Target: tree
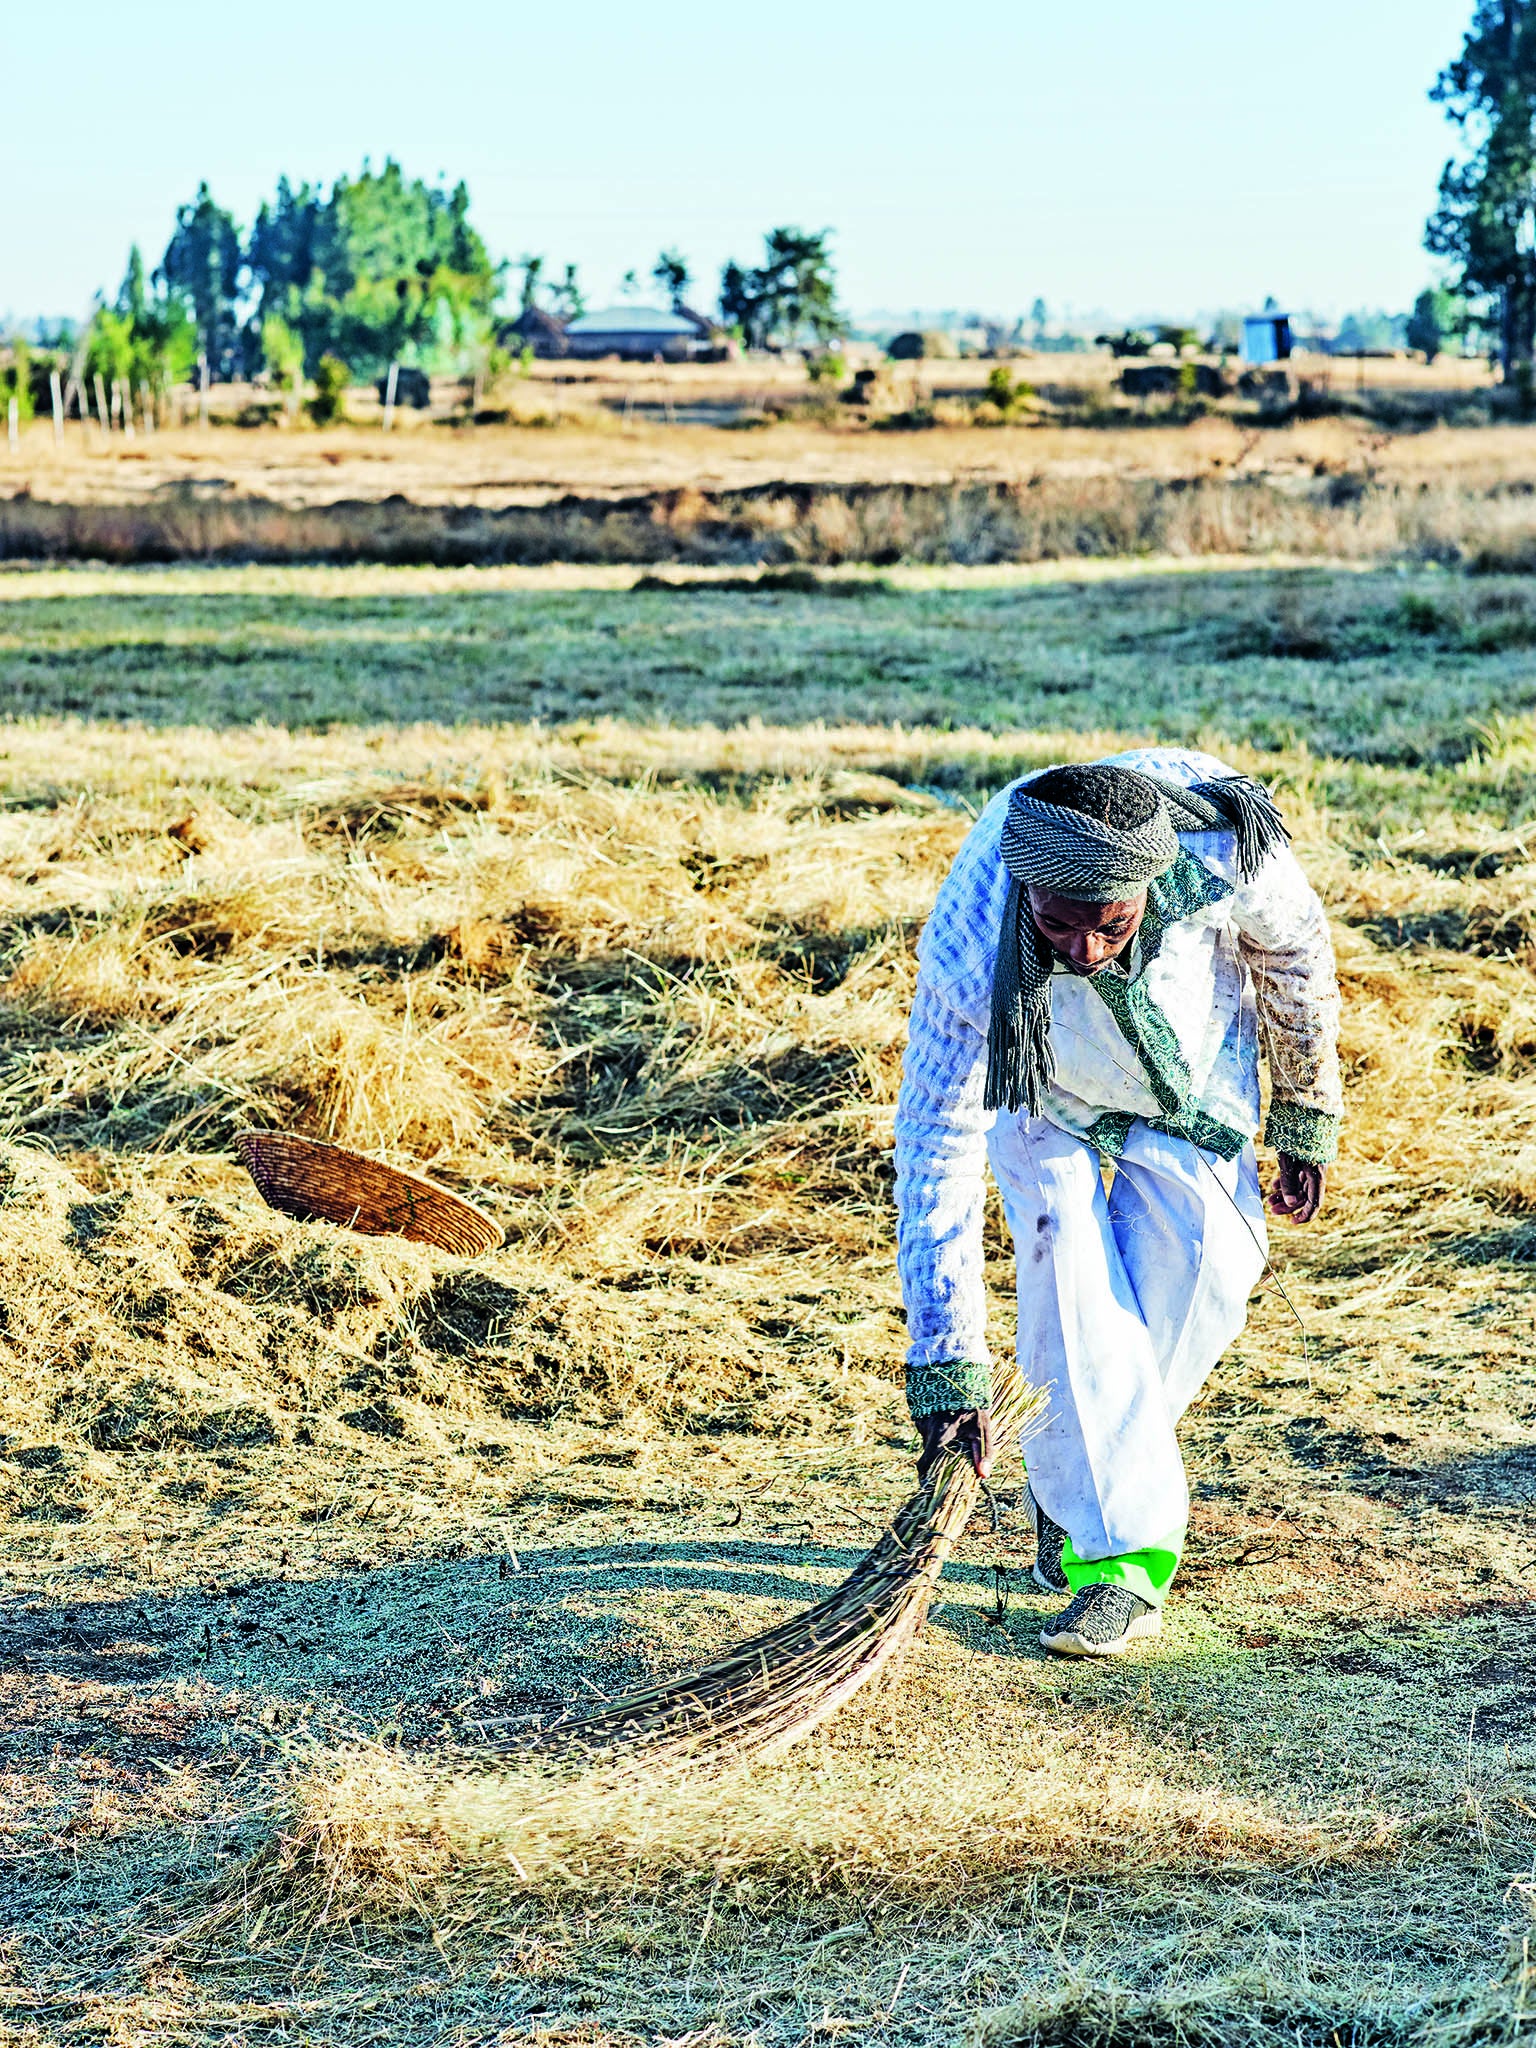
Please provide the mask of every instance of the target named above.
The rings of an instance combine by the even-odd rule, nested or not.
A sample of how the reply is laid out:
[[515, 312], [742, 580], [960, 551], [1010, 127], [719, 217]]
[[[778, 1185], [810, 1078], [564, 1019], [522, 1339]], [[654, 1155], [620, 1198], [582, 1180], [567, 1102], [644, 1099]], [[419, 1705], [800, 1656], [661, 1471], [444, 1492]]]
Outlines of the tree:
[[302, 338], [307, 371], [313, 376], [322, 355], [331, 353], [348, 362], [360, 378], [376, 378], [394, 360], [427, 370], [460, 368], [484, 348], [501, 277], [469, 218], [469, 194], [462, 182], [450, 191], [407, 178], [397, 162], [389, 158], [377, 173], [366, 162], [358, 178], [337, 178], [329, 193], [281, 181], [274, 205], [262, 205], [251, 238], [247, 259], [255, 300], [250, 325], [257, 336], [268, 317], [278, 315]]
[[1478, 0], [1459, 56], [1441, 72], [1430, 95], [1467, 139], [1464, 154], [1447, 162], [1440, 179], [1438, 205], [1426, 226], [1424, 241], [1429, 252], [1454, 266], [1457, 285], [1467, 295], [1492, 299], [1498, 307], [1501, 357], [1505, 375], [1536, 354], [1536, 29], [1531, 0]]
[[348, 366], [333, 354], [325, 354], [321, 358], [315, 373], [316, 392], [307, 409], [315, 425], [323, 427], [344, 419], [346, 395], [351, 380]]
[[799, 347], [807, 337], [824, 346], [840, 336], [845, 320], [837, 306], [835, 274], [829, 249], [830, 230], [813, 233], [794, 227], [781, 227], [766, 234], [763, 263], [748, 272], [732, 261], [723, 268], [719, 302], [724, 325], [738, 328], [749, 347]]
[[1406, 335], [1408, 347], [1423, 354], [1426, 363], [1432, 363], [1450, 340], [1459, 338], [1465, 327], [1465, 306], [1456, 296], [1442, 288], [1432, 287], [1419, 293], [1407, 323]]
[[719, 307], [722, 324], [728, 331], [735, 333], [744, 344], [751, 345], [750, 324], [754, 308], [747, 273], [735, 261], [728, 261], [723, 269], [719, 297]]
[[579, 318], [585, 310], [585, 300], [578, 281], [577, 266], [573, 263], [567, 263], [561, 282], [550, 292], [551, 306], [557, 317], [566, 320]]
[[519, 261], [517, 267], [523, 276], [520, 291], [520, 311], [525, 314], [537, 307], [540, 283], [546, 260], [542, 255], [525, 254]]
[[190, 305], [200, 348], [216, 378], [234, 375], [240, 338], [238, 298], [244, 259], [239, 230], [231, 214], [216, 205], [206, 182], [202, 182], [193, 202], [178, 209], [175, 227], [155, 276], [162, 287], [183, 297]]
[[321, 201], [306, 183], [295, 190], [285, 176], [279, 180], [274, 202], [261, 204], [247, 246], [247, 265], [256, 302], [248, 325], [258, 340], [266, 319], [293, 311], [293, 299], [316, 284], [316, 233]]
[[1095, 347], [1108, 348], [1115, 358], [1141, 357], [1149, 354], [1153, 345], [1153, 336], [1144, 330], [1129, 328], [1118, 334], [1099, 334], [1094, 337]]
[[580, 285], [577, 265], [567, 263], [559, 282], [545, 284], [546, 258], [541, 255], [523, 255], [516, 267], [521, 271], [520, 312], [524, 314], [536, 309], [546, 310], [562, 321], [578, 317], [585, 311], [585, 298]]
[[1043, 338], [1048, 322], [1048, 309], [1043, 297], [1037, 297], [1031, 308], [1030, 321], [1036, 339]]
[[667, 297], [674, 312], [682, 307], [691, 277], [690, 266], [677, 249], [666, 249], [661, 252], [652, 268], [651, 276]]
[[1406, 345], [1406, 316], [1388, 314], [1383, 311], [1361, 308], [1346, 314], [1340, 322], [1334, 342], [1334, 353], [1356, 355], [1369, 352], [1385, 353]]
[[98, 305], [87, 334], [83, 368], [89, 378], [100, 376], [108, 387], [122, 385], [131, 403], [147, 388], [156, 400], [189, 375], [198, 351], [198, 334], [190, 307], [183, 295], [149, 279], [138, 245], [131, 247], [127, 269], [114, 306]]

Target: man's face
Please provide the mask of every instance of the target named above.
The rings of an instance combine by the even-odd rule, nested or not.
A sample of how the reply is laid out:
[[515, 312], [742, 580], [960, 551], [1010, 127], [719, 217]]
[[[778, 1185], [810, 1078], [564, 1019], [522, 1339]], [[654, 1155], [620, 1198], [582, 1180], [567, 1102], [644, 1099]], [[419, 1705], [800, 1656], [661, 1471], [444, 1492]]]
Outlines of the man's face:
[[1033, 923], [1060, 960], [1078, 975], [1091, 975], [1127, 949], [1144, 917], [1147, 901], [1145, 890], [1132, 900], [1089, 904], [1039, 888], [1028, 887], [1027, 898]]

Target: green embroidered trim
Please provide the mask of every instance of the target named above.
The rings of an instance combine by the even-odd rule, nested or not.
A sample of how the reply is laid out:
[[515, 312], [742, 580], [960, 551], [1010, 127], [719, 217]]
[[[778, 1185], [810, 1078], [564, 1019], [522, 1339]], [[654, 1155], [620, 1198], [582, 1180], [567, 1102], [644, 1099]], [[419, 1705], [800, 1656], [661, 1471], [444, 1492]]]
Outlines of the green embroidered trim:
[[1118, 1158], [1123, 1152], [1136, 1118], [1132, 1112], [1115, 1111], [1103, 1113], [1088, 1130], [1087, 1138], [1105, 1158]]
[[1135, 1050], [1150, 1087], [1165, 1113], [1161, 1119], [1149, 1119], [1153, 1127], [1180, 1136], [1227, 1159], [1238, 1155], [1248, 1140], [1244, 1135], [1208, 1115], [1192, 1098], [1192, 1078], [1172, 1027], [1148, 989], [1143, 973], [1132, 980], [1107, 968], [1089, 978], [1089, 986], [1096, 990], [1110, 1011], [1125, 1040]]
[[1272, 1100], [1265, 1129], [1265, 1141], [1271, 1148], [1303, 1161], [1323, 1166], [1331, 1164], [1337, 1158], [1340, 1117], [1305, 1105]]
[[1171, 868], [1148, 885], [1146, 910], [1138, 934], [1143, 968], [1158, 956], [1167, 925], [1189, 917], [1232, 894], [1232, 886], [1183, 850]]
[[1182, 849], [1174, 864], [1148, 885], [1148, 904], [1155, 907], [1164, 923], [1178, 921], [1232, 895], [1232, 885]]
[[[1161, 1117], [1144, 1119], [1149, 1128], [1165, 1134], [1186, 1139], [1224, 1159], [1237, 1158], [1248, 1142], [1244, 1135], [1212, 1118], [1198, 1108], [1184, 1110], [1177, 1118]], [[1104, 1158], [1117, 1159], [1123, 1154], [1133, 1125], [1139, 1120], [1133, 1112], [1104, 1112], [1087, 1131], [1086, 1138]]]
[[1178, 1116], [1148, 1119], [1149, 1128], [1173, 1136], [1185, 1139], [1225, 1160], [1236, 1159], [1250, 1141], [1245, 1135], [1213, 1118], [1196, 1106], [1181, 1112]]
[[907, 1365], [906, 1392], [909, 1411], [914, 1419], [931, 1414], [990, 1407], [992, 1394], [990, 1365], [961, 1361], [946, 1361], [923, 1365]]

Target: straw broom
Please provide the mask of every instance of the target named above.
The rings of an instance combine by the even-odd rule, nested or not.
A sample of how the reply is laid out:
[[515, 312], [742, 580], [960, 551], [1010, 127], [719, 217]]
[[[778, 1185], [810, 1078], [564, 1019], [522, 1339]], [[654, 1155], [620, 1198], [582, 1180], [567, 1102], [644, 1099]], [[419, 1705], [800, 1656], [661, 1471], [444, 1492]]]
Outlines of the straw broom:
[[[924, 1484], [902, 1505], [872, 1549], [839, 1588], [802, 1612], [698, 1669], [628, 1695], [589, 1715], [559, 1721], [538, 1733], [490, 1737], [492, 1748], [573, 1760], [608, 1753], [643, 1754], [647, 1762], [759, 1758], [791, 1747], [844, 1705], [921, 1629], [940, 1571], [981, 1497], [981, 1483], [964, 1452], [948, 1451], [939, 1458]], [[1041, 1400], [1009, 1362], [995, 1376], [993, 1414], [997, 1450], [1018, 1442], [1039, 1412]], [[480, 1722], [487, 1734], [506, 1723]]]
[[[569, 1819], [572, 1767], [587, 1767], [585, 1794], [598, 1799], [652, 1785], [658, 1775], [760, 1762], [799, 1741], [853, 1698], [920, 1630], [942, 1567], [981, 1497], [982, 1485], [962, 1451], [940, 1456], [923, 1485], [898, 1510], [876, 1544], [839, 1588], [797, 1615], [696, 1670], [618, 1699], [593, 1714], [563, 1719], [537, 1733], [503, 1720], [479, 1720], [477, 1749], [551, 1763], [551, 1772], [514, 1776], [520, 1825], [533, 1830]], [[348, 1919], [358, 1892], [426, 1913], [421, 1893], [442, 1869], [448, 1840], [436, 1820], [424, 1831], [394, 1817], [387, 1795], [375, 1816], [365, 1797], [344, 1800], [327, 1812], [302, 1814], [238, 1872], [236, 1883], [165, 1945], [210, 1944], [240, 1926], [246, 1942], [279, 1902], [307, 1927]], [[1044, 1404], [1009, 1362], [994, 1375], [994, 1444], [1000, 1452], [1024, 1437]]]

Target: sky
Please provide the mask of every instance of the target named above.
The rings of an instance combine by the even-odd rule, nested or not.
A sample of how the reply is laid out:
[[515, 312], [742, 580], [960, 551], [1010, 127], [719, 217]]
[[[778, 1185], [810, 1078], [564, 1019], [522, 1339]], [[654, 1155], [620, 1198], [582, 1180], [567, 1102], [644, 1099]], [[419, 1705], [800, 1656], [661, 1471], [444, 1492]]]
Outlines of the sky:
[[1461, 43], [1472, 0], [1078, 0], [940, 7], [901, 0], [780, 0], [775, 9], [601, 0], [533, 8], [520, 1], [312, 6], [267, 0], [258, 9], [74, 0], [67, 37], [39, 45], [6, 90], [0, 154], [0, 309], [16, 317], [81, 315], [98, 289], [114, 290], [134, 240], [153, 262], [201, 178], [244, 224], [281, 173], [318, 182], [394, 154], [411, 175], [468, 181], [476, 222], [495, 255], [577, 262], [590, 305], [609, 303], [630, 267], [646, 272], [662, 245], [682, 248], [710, 301], [723, 260], [753, 260], [769, 226], [831, 227], [843, 302], [852, 309], [953, 308], [1014, 315], [1042, 296], [1055, 314], [1177, 318], [1276, 299], [1295, 311], [1407, 306], [1433, 273], [1420, 236], [1454, 132], [1425, 95]]

